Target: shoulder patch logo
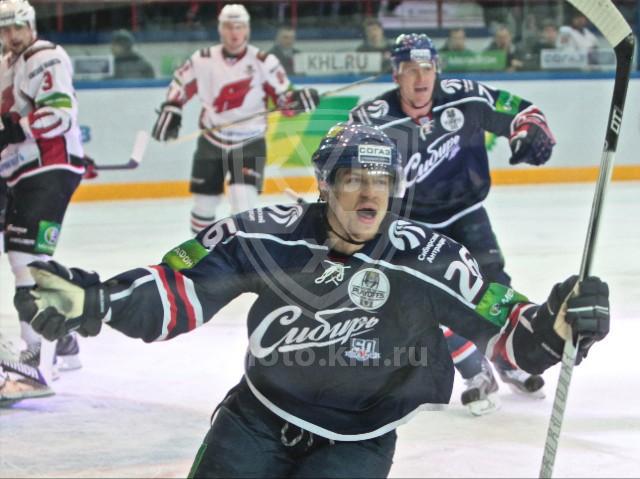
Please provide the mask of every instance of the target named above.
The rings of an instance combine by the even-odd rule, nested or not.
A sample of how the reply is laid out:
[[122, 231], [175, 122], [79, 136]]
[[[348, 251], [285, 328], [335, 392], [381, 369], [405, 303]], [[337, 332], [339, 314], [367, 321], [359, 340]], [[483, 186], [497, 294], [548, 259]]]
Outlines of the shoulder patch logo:
[[426, 237], [425, 231], [420, 227], [405, 220], [395, 220], [389, 227], [389, 238], [393, 246], [397, 249], [401, 251], [411, 250], [417, 248]]
[[293, 205], [295, 206], [285, 207], [273, 206], [265, 208], [269, 217], [277, 223], [288, 227], [294, 224], [301, 216], [304, 208], [300, 205]]
[[440, 121], [444, 129], [448, 131], [453, 132], [461, 129], [464, 124], [464, 115], [459, 109], [454, 107], [451, 107], [444, 110], [440, 118]]
[[372, 268], [367, 268], [359, 271], [353, 275], [349, 282], [348, 291], [351, 300], [359, 307], [366, 310], [374, 310], [379, 308], [384, 305], [389, 297], [390, 289], [390, 283], [385, 273], [379, 270]]
[[463, 90], [463, 81], [456, 79], [446, 79], [441, 81], [440, 86], [443, 91], [448, 94], [454, 94], [459, 91]]
[[368, 115], [372, 118], [379, 118], [383, 117], [387, 115], [389, 111], [389, 107], [388, 103], [384, 100], [375, 100], [369, 104], [366, 108]]

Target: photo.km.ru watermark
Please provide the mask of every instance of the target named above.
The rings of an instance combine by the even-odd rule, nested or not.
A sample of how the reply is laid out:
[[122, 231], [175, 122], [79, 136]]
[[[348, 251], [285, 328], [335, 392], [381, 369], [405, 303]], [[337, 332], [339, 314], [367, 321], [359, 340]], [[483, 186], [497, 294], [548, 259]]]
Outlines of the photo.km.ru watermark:
[[408, 365], [418, 367], [428, 365], [427, 361], [428, 355], [426, 346], [410, 346], [394, 347], [392, 352], [383, 357], [378, 350], [378, 339], [371, 339], [351, 338], [350, 346], [338, 346], [333, 344], [320, 349], [307, 346], [297, 348], [293, 345], [278, 348], [265, 357], [257, 358], [251, 354], [247, 360], [248, 366], [257, 366], [269, 367], [278, 365], [304, 367], [399, 367]]

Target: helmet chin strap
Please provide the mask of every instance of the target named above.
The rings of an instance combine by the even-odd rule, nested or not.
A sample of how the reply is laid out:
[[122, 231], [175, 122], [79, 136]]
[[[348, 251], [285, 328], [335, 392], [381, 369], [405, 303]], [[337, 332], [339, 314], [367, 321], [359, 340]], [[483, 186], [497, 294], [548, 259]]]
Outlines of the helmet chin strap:
[[329, 230], [342, 240], [351, 244], [358, 245], [358, 246], [366, 244], [370, 240], [362, 241], [358, 241], [353, 238], [347, 233], [346, 237], [337, 232], [332, 226], [325, 213], [324, 220], [326, 225]]
[[401, 92], [400, 93], [401, 99], [415, 109], [418, 110], [425, 108], [431, 104], [433, 100], [433, 98], [429, 99], [425, 104], [420, 106], [409, 100], [403, 96]]

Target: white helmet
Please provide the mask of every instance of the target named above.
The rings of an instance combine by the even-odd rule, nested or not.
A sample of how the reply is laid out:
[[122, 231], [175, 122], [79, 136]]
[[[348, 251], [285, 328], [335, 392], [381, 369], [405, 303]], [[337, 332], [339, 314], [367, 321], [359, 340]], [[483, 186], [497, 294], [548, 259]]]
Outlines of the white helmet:
[[34, 32], [36, 28], [36, 18], [34, 9], [27, 0], [2, 0], [0, 3], [0, 27], [3, 27], [15, 25], [28, 25]]
[[223, 7], [218, 17], [219, 24], [222, 24], [224, 22], [243, 23], [248, 26], [250, 21], [250, 16], [248, 12], [244, 6], [240, 4], [228, 4]]

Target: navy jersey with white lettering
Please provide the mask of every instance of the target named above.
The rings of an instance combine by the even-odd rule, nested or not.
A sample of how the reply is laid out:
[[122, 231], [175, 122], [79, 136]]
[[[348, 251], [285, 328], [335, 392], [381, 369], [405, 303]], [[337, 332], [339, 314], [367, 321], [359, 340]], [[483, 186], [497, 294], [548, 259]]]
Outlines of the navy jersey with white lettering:
[[350, 114], [350, 121], [380, 126], [396, 142], [402, 156], [407, 190], [405, 197], [405, 216], [437, 227], [485, 200], [490, 188], [490, 180], [488, 159], [485, 143], [485, 130], [500, 136], [509, 136], [512, 122], [519, 113], [533, 105], [529, 102], [506, 91], [493, 89], [483, 84], [470, 80], [447, 79], [436, 81], [431, 113], [416, 121], [402, 112], [398, 88], [392, 90], [353, 109]]
[[321, 436], [337, 440], [357, 440], [380, 436], [405, 421], [424, 404], [448, 403], [453, 384], [453, 365], [439, 324], [445, 324], [473, 341], [491, 357], [499, 356], [532, 372], [541, 371], [558, 361], [537, 338], [529, 320], [539, 307], [508, 287], [484, 281], [476, 262], [464, 247], [422, 225], [388, 214], [377, 236], [356, 253], [347, 257], [326, 247], [325, 204], [307, 205], [273, 206], [249, 211], [214, 223], [196, 237], [170, 250], [159, 265], [127, 271], [105, 282], [112, 300], [108, 324], [130, 336], [149, 341], [169, 339], [192, 330], [206, 322], [235, 297], [246, 292], [258, 294], [247, 316], [249, 342], [244, 375], [254, 395], [271, 411], [287, 421]]

